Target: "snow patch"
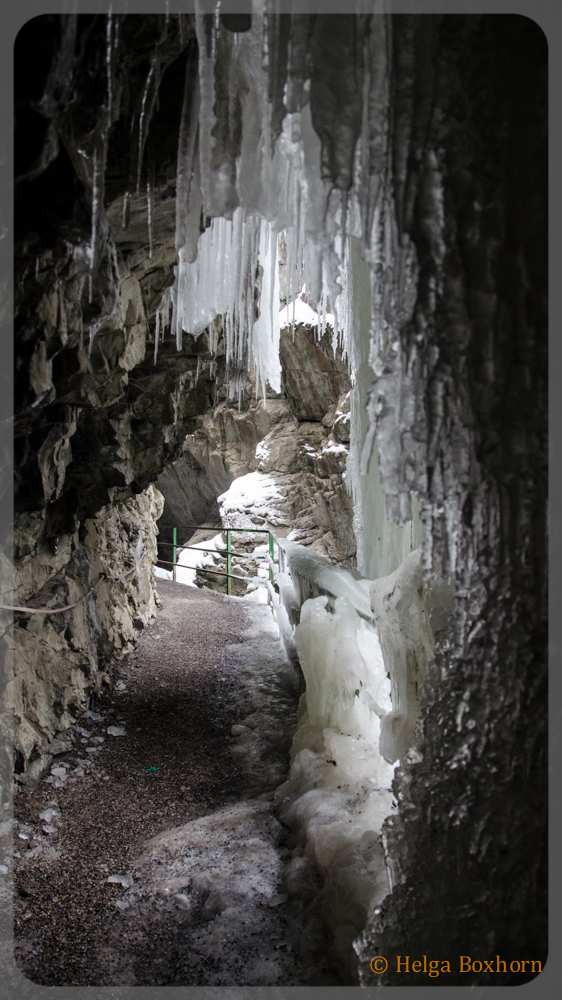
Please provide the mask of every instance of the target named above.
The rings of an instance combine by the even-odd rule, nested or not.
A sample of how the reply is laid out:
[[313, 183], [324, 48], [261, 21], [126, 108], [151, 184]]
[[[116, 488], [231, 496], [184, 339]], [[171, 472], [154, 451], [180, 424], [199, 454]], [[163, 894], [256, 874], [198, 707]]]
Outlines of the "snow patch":
[[217, 498], [221, 514], [221, 520], [225, 527], [250, 527], [248, 522], [255, 524], [256, 528], [267, 528], [268, 523], [275, 523], [284, 516], [276, 509], [274, 501], [283, 497], [272, 477], [260, 472], [252, 472], [235, 480], [227, 491]]
[[[299, 297], [290, 302], [280, 310], [279, 317], [280, 329], [298, 325], [321, 327], [323, 319], [306, 301]], [[325, 323], [332, 328], [335, 326], [335, 321], [332, 313], [327, 313], [325, 317]]]
[[[178, 558], [176, 566], [176, 582], [189, 586], [196, 587], [195, 579], [197, 568], [211, 566], [216, 562], [214, 552], [223, 554], [225, 549], [222, 532], [200, 544], [206, 549], [215, 550], [210, 552], [198, 551], [197, 547], [189, 549], [185, 548], [178, 552]], [[173, 580], [173, 570], [165, 570], [155, 566], [155, 577], [162, 579]]]

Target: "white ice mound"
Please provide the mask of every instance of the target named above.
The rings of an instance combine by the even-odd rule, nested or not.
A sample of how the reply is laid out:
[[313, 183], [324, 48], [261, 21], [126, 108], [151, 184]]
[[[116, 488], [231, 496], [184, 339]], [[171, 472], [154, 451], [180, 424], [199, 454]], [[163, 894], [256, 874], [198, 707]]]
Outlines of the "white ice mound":
[[326, 612], [327, 596], [322, 596], [305, 601], [302, 607], [300, 623], [295, 632], [295, 642], [306, 683], [306, 700], [309, 723], [317, 727], [334, 729], [346, 735], [378, 742], [380, 734], [380, 718], [391, 710], [390, 683], [386, 675], [381, 648], [375, 628], [359, 618], [351, 602], [345, 597], [336, 598], [334, 614]]
[[279, 538], [278, 543], [284, 553], [287, 564], [301, 603], [311, 596], [315, 596], [320, 592], [326, 592], [336, 597], [345, 597], [359, 613], [369, 619], [372, 617], [370, 598], [367, 585], [372, 581], [356, 581], [349, 572], [334, 566], [328, 560], [307, 548], [287, 539]]

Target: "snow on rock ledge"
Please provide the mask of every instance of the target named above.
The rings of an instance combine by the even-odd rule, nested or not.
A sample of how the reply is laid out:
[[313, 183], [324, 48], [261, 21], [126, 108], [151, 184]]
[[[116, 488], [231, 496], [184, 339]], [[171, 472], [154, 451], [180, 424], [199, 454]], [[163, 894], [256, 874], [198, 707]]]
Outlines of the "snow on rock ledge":
[[227, 491], [218, 497], [222, 525], [226, 527], [238, 528], [248, 526], [248, 521], [265, 530], [269, 525], [273, 526], [286, 523], [284, 515], [274, 505], [282, 496], [273, 478], [260, 472], [252, 472], [235, 480]]

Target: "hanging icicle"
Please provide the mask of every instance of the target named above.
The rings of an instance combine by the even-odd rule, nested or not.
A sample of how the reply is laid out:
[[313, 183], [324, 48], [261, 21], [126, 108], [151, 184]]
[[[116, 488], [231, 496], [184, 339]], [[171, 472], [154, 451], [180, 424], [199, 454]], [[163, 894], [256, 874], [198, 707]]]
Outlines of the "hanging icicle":
[[155, 75], [157, 54], [154, 54], [151, 60], [151, 63], [144, 90], [141, 105], [141, 109], [139, 117], [138, 132], [137, 171], [136, 192], [140, 193], [140, 186], [144, 149], [146, 138], [145, 119], [147, 116], [147, 100], [151, 83]]
[[160, 312], [158, 309], [156, 313], [155, 324], [154, 347], [154, 364], [156, 364], [158, 352], [158, 347], [160, 331]]
[[113, 24], [112, 17], [112, 6], [110, 3], [106, 25], [106, 66], [107, 88], [107, 128], [111, 127], [112, 118], [113, 96], [113, 64], [112, 55], [113, 51], [112, 36], [112, 28]]
[[153, 185], [149, 179], [147, 182], [147, 220], [149, 243], [149, 258], [151, 259], [153, 255], [153, 212], [154, 208], [153, 203]]
[[130, 202], [131, 198], [130, 193], [131, 192], [125, 191], [123, 198], [122, 230], [128, 230], [130, 223]]
[[93, 295], [93, 278], [95, 267], [97, 254], [98, 232], [101, 209], [102, 193], [102, 166], [100, 160], [100, 156], [99, 143], [95, 144], [93, 156], [92, 177], [91, 227], [91, 235], [89, 251], [89, 274], [88, 278], [89, 284], [88, 300], [91, 304]]
[[[261, 0], [253, 2], [251, 30], [231, 38], [220, 24], [218, 2], [212, 14], [197, 0], [195, 22], [199, 63], [188, 60], [178, 148], [176, 212], [177, 277], [171, 297], [173, 330], [179, 350], [184, 330], [196, 337], [222, 315], [229, 398], [241, 397], [245, 372], [253, 369], [265, 398], [267, 384], [280, 388], [279, 345], [279, 282], [277, 240], [281, 230], [286, 234], [286, 308], [294, 335], [301, 301], [317, 309], [316, 337], [322, 337], [331, 327], [334, 350], [349, 355], [351, 309], [346, 274], [349, 264], [349, 236], [362, 236], [363, 204], [354, 188], [344, 190], [321, 181], [326, 152], [312, 122], [307, 36], [301, 23], [291, 22], [284, 45], [273, 44], [271, 22]], [[237, 93], [247, 93], [239, 108], [241, 133], [237, 145], [235, 192], [238, 208], [229, 207], [230, 160], [221, 131], [224, 120], [232, 121], [218, 102], [224, 94], [214, 83], [217, 52], [221, 57], [222, 88], [228, 80], [228, 102], [235, 101]], [[345, 156], [360, 169], [366, 157], [351, 134]], [[200, 217], [207, 219], [207, 229], [199, 236]]]

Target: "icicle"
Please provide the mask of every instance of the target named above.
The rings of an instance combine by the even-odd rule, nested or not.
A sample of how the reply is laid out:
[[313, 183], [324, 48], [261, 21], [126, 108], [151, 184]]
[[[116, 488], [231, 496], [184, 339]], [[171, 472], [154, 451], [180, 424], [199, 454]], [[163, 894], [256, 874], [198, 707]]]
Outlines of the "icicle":
[[153, 254], [153, 187], [149, 179], [147, 182], [147, 219], [149, 243], [149, 258], [152, 258]]
[[110, 4], [107, 18], [106, 29], [106, 63], [107, 85], [107, 128], [111, 126], [112, 116], [113, 93], [112, 90], [112, 5]]
[[68, 340], [68, 335], [66, 311], [65, 309], [63, 292], [60, 283], [58, 283], [59, 322], [59, 337], [64, 347]]
[[139, 118], [139, 133], [137, 163], [137, 182], [136, 186], [137, 194], [140, 190], [140, 184], [145, 140], [144, 121], [146, 113], [147, 99], [151, 81], [155, 71], [155, 57], [153, 57], [145, 85], [141, 106], [141, 110]]
[[[200, 206], [198, 168], [198, 155], [196, 158], [197, 120], [199, 109], [199, 82], [197, 78], [194, 79], [189, 62], [186, 71], [178, 146], [176, 192], [176, 221], [175, 244], [177, 250], [186, 246], [186, 261], [193, 261], [196, 256], [196, 241], [199, 229]], [[188, 231], [191, 238], [191, 229], [196, 230], [196, 239], [188, 238]]]
[[262, 44], [261, 65], [263, 70], [267, 72], [269, 68], [269, 15], [266, 9], [263, 13], [262, 30]]
[[127, 190], [124, 194], [123, 201], [122, 228], [123, 230], [127, 230], [129, 228], [130, 220], [130, 194]]
[[89, 283], [89, 302], [92, 303], [93, 287], [93, 276], [95, 268], [99, 221], [101, 209], [101, 193], [102, 173], [98, 145], [94, 146], [93, 163], [92, 192], [91, 227], [91, 241], [89, 251], [90, 264]]
[[[181, 288], [179, 288], [175, 304], [176, 305], [175, 312], [175, 325], [176, 347], [178, 351], [182, 351], [182, 322], [181, 309], [179, 295]], [[178, 270], [180, 269], [180, 265], [178, 265]]]
[[210, 16], [202, 12], [202, 3], [198, 0], [196, 7], [196, 31], [199, 55], [200, 109], [199, 117], [200, 127], [200, 150], [201, 176], [204, 211], [206, 215], [212, 215], [211, 185], [212, 171], [212, 150], [215, 143], [212, 133], [216, 120], [213, 110], [215, 100], [214, 77], [214, 68], [216, 41], [215, 31], [209, 22]]
[[159, 308], [156, 312], [155, 332], [154, 345], [154, 364], [156, 364], [158, 351], [158, 346], [160, 331], [160, 312]]
[[39, 276], [39, 270], [40, 266], [39, 257], [36, 257], [35, 268], [35, 279], [38, 280]]
[[196, 372], [195, 381], [198, 382], [200, 374], [201, 368], [201, 360], [200, 355], [197, 360], [197, 365]]

